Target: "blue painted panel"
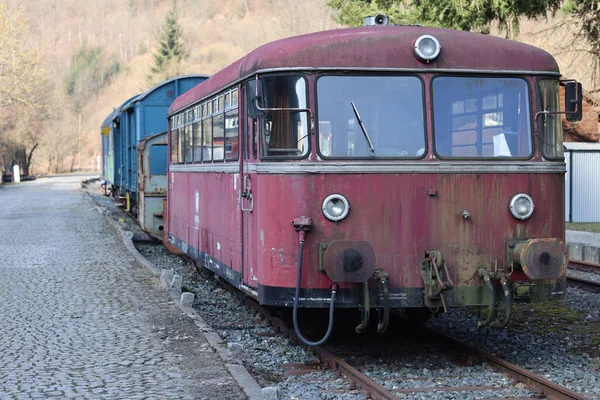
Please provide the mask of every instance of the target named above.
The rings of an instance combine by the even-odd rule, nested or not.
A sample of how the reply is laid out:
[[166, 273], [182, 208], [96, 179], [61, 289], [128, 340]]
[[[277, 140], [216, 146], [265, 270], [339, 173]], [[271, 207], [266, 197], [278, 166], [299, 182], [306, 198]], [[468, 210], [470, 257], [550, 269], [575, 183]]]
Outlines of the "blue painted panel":
[[152, 145], [150, 148], [150, 175], [167, 175], [167, 170], [168, 152], [167, 145]]
[[[128, 191], [133, 201], [137, 201], [137, 146], [140, 140], [147, 137], [167, 130], [167, 112], [172, 102], [179, 96], [208, 78], [208, 76], [200, 75], [191, 75], [172, 79], [164, 82], [130, 99], [114, 112], [115, 118], [120, 122], [119, 126], [111, 132], [114, 149], [114, 166], [115, 184], [121, 187], [121, 195]], [[162, 165], [150, 166], [160, 171], [166, 171], [167, 159], [166, 148], [163, 157], [157, 155], [158, 159], [163, 158]], [[103, 145], [103, 157], [105, 151]]]
[[170, 104], [168, 105], [146, 105], [144, 108], [145, 137], [160, 133], [167, 131], [167, 119], [166, 117]]

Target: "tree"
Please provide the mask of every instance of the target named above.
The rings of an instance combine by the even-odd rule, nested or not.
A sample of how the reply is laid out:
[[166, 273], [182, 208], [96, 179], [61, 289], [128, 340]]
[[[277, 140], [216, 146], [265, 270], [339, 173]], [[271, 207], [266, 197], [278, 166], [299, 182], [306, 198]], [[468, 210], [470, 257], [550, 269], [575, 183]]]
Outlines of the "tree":
[[43, 70], [41, 66], [41, 58], [39, 50], [28, 46], [27, 37], [29, 28], [27, 22], [18, 9], [7, 11], [4, 6], [0, 3], [0, 159], [2, 169], [7, 170], [15, 164], [20, 166], [24, 175], [28, 175], [33, 153], [38, 146], [38, 138], [41, 133], [40, 124], [45, 114], [45, 101], [42, 95], [42, 89], [44, 85]]
[[186, 57], [186, 52], [183, 44], [181, 41], [183, 31], [177, 20], [177, 13], [174, 6], [168, 13], [164, 23], [159, 32], [158, 39], [158, 48], [153, 55], [154, 59], [154, 66], [151, 67], [151, 73], [148, 77], [149, 83], [154, 83], [174, 77], [179, 75], [179, 65]]
[[42, 71], [40, 65], [40, 53], [35, 49], [27, 49], [26, 36], [28, 29], [27, 21], [17, 12], [8, 12], [2, 4], [0, 4], [0, 110], [10, 106], [16, 105], [35, 106], [34, 101], [36, 97], [34, 92], [38, 83], [42, 80]]
[[120, 63], [115, 59], [105, 57], [103, 49], [97, 46], [88, 46], [85, 42], [73, 55], [71, 61], [71, 65], [64, 79], [66, 93], [71, 98], [75, 112], [80, 113], [84, 103], [88, 100], [90, 96], [98, 92], [110, 82], [111, 78], [119, 74], [120, 70]]
[[519, 23], [518, 18], [522, 16], [532, 19], [546, 17], [548, 13], [555, 13], [560, 7], [560, 0], [531, 0], [527, 1], [515, 0], [416, 0], [409, 2], [402, 0], [330, 0], [328, 4], [333, 8], [340, 11], [338, 22], [347, 25], [361, 25], [365, 15], [385, 14], [389, 17], [391, 22], [399, 24], [420, 24], [439, 27], [488, 33], [492, 22], [497, 21], [501, 30], [509, 36], [519, 34]]
[[[592, 80], [596, 81], [598, 71], [600, 68], [600, 5], [597, 0], [567, 0], [562, 9], [576, 21], [579, 21], [580, 26], [577, 32], [575, 33], [573, 43], [572, 41], [569, 51], [589, 54], [593, 56], [593, 60]], [[582, 40], [590, 46], [580, 46]]]

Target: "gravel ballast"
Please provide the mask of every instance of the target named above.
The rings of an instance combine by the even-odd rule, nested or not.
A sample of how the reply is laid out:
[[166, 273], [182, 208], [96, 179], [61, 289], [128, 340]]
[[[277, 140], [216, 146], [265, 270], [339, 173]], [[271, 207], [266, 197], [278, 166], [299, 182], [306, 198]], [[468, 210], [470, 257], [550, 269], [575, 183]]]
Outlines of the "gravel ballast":
[[[431, 318], [427, 325], [444, 334], [501, 357], [591, 398], [600, 399], [600, 295], [569, 288], [567, 301], [549, 305], [516, 305], [509, 328], [500, 331], [477, 328], [477, 320], [485, 318], [477, 310], [453, 309], [437, 318]], [[172, 254], [162, 245], [136, 243], [137, 250], [159, 269], [172, 269], [183, 278], [183, 290], [195, 293], [195, 309], [220, 335], [233, 358], [246, 367], [262, 387], [277, 386], [279, 399], [359, 399], [365, 397], [358, 390], [331, 372], [319, 371], [297, 376], [287, 376], [282, 364], [315, 362], [315, 356], [303, 347], [294, 344], [266, 322], [262, 317], [246, 305], [241, 297], [226, 290], [210, 272], [196, 267], [195, 263], [184, 257]], [[490, 386], [498, 389], [469, 392], [448, 392], [441, 390], [414, 394], [398, 393], [399, 398], [445, 398], [531, 397], [536, 395], [519, 384], [511, 383], [504, 375], [494, 372], [485, 364], [461, 365], [436, 357], [435, 343], [426, 345], [434, 348], [433, 352], [421, 351], [421, 356], [408, 350], [417, 346], [418, 342], [411, 343], [403, 333], [407, 328], [402, 326], [383, 335], [357, 336], [350, 327], [336, 332], [328, 345], [348, 358], [350, 364], [355, 365], [389, 390], [459, 386]], [[114, 206], [114, 201], [99, 194], [90, 185], [89, 193], [103, 209], [103, 213], [117, 221], [123, 228], [137, 234], [144, 234], [122, 210]], [[394, 356], [389, 360], [382, 357], [383, 352]], [[405, 342], [405, 347], [391, 348], [401, 342]], [[359, 322], [358, 313], [352, 322]]]

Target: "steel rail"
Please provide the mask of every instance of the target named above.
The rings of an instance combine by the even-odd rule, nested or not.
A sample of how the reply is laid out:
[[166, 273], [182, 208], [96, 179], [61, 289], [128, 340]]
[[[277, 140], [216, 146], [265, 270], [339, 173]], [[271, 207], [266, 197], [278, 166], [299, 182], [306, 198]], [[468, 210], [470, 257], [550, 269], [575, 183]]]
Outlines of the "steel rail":
[[[397, 400], [398, 397], [368, 377], [352, 366], [321, 346], [308, 347], [303, 344], [296, 335], [293, 328], [290, 328], [282, 319], [277, 316], [270, 310], [263, 307], [254, 299], [246, 295], [242, 296], [246, 304], [257, 312], [266, 319], [279, 331], [291, 339], [295, 344], [300, 345], [313, 352], [319, 361], [324, 367], [340, 374], [354, 386], [360, 387], [361, 391], [369, 398], [377, 400]], [[229, 291], [238, 295], [243, 294], [229, 284], [225, 283], [220, 286]]]
[[494, 369], [508, 375], [514, 380], [522, 383], [529, 389], [538, 393], [542, 393], [551, 400], [586, 400], [588, 397], [573, 391], [525, 369], [493, 355], [446, 336], [432, 329], [427, 329], [454, 346], [459, 348], [467, 352], [488, 363]]
[[[444, 335], [432, 329], [423, 327], [425, 331], [452, 345], [453, 348], [458, 348], [486, 362], [494, 369], [508, 375], [514, 380], [522, 383], [529, 389], [538, 393], [542, 393], [551, 400], [586, 400], [586, 397], [536, 374], [495, 356]], [[322, 364], [327, 368], [339, 373], [354, 386], [358, 386], [367, 397], [372, 399], [397, 400], [398, 398], [393, 392], [386, 389], [362, 373], [321, 346], [310, 347], [303, 346], [313, 352]], [[246, 303], [271, 323], [279, 331], [287, 336], [297, 344], [302, 345], [292, 328], [271, 311], [263, 307], [256, 301], [248, 296], [243, 296]], [[223, 288], [237, 294], [241, 293], [229, 284], [222, 284]]]
[[567, 276], [567, 285], [571, 287], [575, 287], [591, 292], [596, 293], [600, 293], [600, 282], [569, 276]]
[[[310, 347], [303, 346], [313, 352], [322, 364], [333, 371], [339, 373], [353, 385], [360, 387], [361, 391], [369, 398], [377, 400], [397, 400], [398, 397], [332, 353], [321, 346]], [[268, 310], [261, 306], [253, 299], [247, 296], [244, 296], [246, 303], [268, 320], [281, 332], [286, 335], [298, 345], [303, 345], [296, 335], [293, 329], [289, 327], [285, 322]], [[231, 287], [232, 292], [236, 292], [231, 285], [223, 285], [223, 287]]]
[[375, 399], [396, 400], [399, 398], [398, 397], [374, 381], [358, 370], [336, 356], [332, 353], [321, 346], [316, 346], [313, 350], [321, 362], [322, 362], [333, 371], [341, 374], [352, 384], [360, 387], [363, 393], [369, 398]]
[[571, 260], [573, 259], [569, 260], [569, 264], [568, 268], [590, 273], [593, 273], [600, 274], [600, 264], [593, 263], [580, 260]]

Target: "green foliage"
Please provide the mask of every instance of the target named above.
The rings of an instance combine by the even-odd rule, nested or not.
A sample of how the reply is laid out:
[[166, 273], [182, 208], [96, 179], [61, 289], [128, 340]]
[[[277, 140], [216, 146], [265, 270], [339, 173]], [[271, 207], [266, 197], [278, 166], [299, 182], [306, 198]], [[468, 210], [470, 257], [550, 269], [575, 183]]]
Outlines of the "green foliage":
[[154, 66], [151, 67], [151, 74], [148, 81], [154, 81], [157, 77], [161, 80], [172, 78], [178, 74], [178, 66], [186, 56], [186, 52], [182, 40], [182, 29], [178, 22], [176, 9], [172, 8], [167, 15], [164, 23], [159, 32], [158, 41], [158, 47], [154, 54]]
[[560, 6], [560, 0], [532, 0], [528, 1], [516, 0], [415, 0], [411, 1], [397, 0], [330, 0], [328, 4], [333, 8], [339, 10], [338, 22], [347, 25], [361, 25], [365, 15], [386, 14], [392, 23], [401, 24], [416, 24], [488, 33], [491, 21], [498, 21], [501, 30], [505, 31], [507, 35], [518, 34], [518, 17], [536, 18], [543, 17], [558, 10]]
[[106, 59], [102, 48], [98, 47], [88, 47], [85, 43], [77, 52], [73, 54], [70, 67], [64, 81], [66, 93], [72, 100], [76, 111], [80, 111], [83, 102], [89, 95], [98, 91], [108, 84], [111, 78], [120, 72], [120, 63], [115, 60]]

